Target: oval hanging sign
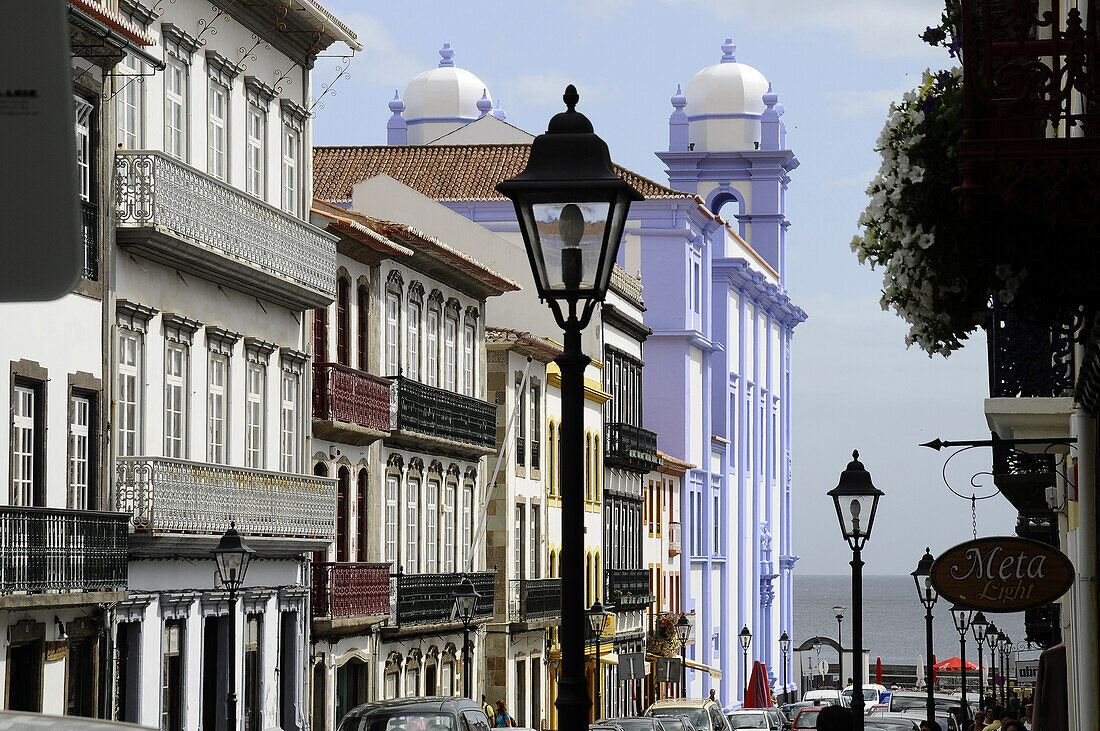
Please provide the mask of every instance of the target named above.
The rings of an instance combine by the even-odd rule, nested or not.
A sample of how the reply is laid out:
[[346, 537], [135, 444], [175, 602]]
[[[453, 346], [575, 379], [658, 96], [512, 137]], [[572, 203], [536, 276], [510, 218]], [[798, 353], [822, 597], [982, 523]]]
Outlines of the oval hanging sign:
[[933, 563], [931, 578], [934, 587], [941, 596], [962, 606], [986, 612], [1017, 612], [1045, 605], [1063, 595], [1071, 586], [1074, 575], [1073, 565], [1065, 555], [1049, 545], [1033, 540], [1007, 536], [981, 538], [957, 545], [947, 550]]

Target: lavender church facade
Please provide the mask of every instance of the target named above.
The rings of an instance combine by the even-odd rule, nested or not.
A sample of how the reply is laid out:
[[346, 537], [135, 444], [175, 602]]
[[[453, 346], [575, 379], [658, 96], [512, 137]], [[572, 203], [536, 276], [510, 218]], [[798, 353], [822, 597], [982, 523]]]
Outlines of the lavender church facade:
[[[791, 551], [790, 345], [794, 329], [807, 315], [791, 301], [786, 288], [786, 236], [785, 191], [798, 159], [786, 146], [782, 106], [761, 72], [735, 60], [733, 43], [727, 38], [720, 62], [698, 72], [672, 99], [668, 150], [657, 153], [667, 168], [669, 188], [648, 181], [646, 199], [632, 206], [618, 261], [627, 273], [641, 277], [645, 304], [644, 325], [653, 331], [644, 342], [644, 426], [657, 433], [659, 450], [694, 466], [681, 478], [680, 608], [693, 614], [694, 642], [687, 648], [689, 696], [705, 696], [712, 687], [726, 708], [739, 707], [745, 683], [738, 633], [744, 625], [754, 633], [749, 657], [766, 663], [777, 691], [782, 672], [778, 636], [785, 631], [792, 636], [792, 572], [797, 558]], [[443, 48], [439, 68], [420, 75], [389, 103], [388, 144], [422, 148], [414, 155], [429, 160], [431, 147], [449, 146], [448, 158], [466, 155], [474, 166], [480, 155], [510, 160], [515, 147], [531, 143], [532, 136], [506, 123], [504, 112], [477, 77], [456, 66], [450, 45]], [[490, 183], [460, 182], [487, 195], [431, 189], [410, 180], [403, 166], [378, 161], [363, 176], [388, 174], [509, 240], [520, 241], [511, 203], [492, 196]], [[597, 358], [604, 351], [600, 327], [585, 333], [584, 349]], [[363, 157], [383, 161], [397, 158], [363, 148]], [[350, 205], [350, 194], [333, 193], [328, 198], [339, 205]], [[544, 330], [547, 322], [531, 322], [523, 329]], [[795, 674], [789, 666], [785, 675], [793, 689]]]

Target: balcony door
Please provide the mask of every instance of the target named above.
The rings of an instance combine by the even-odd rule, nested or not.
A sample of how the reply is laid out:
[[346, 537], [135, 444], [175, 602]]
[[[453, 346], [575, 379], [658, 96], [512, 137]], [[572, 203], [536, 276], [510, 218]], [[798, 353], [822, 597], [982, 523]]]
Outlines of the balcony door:
[[201, 709], [202, 731], [227, 731], [226, 726], [227, 709], [226, 704], [227, 694], [233, 668], [227, 661], [228, 622], [230, 617], [206, 617], [204, 624], [202, 664], [202, 704]]
[[351, 503], [349, 499], [350, 481], [350, 470], [345, 466], [341, 466], [338, 472], [337, 499], [336, 562], [348, 562], [350, 553], [349, 548], [350, 537], [348, 532], [350, 520], [350, 507]]
[[7, 708], [14, 711], [28, 711], [42, 713], [42, 695], [44, 648], [43, 639], [38, 638], [28, 641], [14, 643], [8, 646], [7, 669], [8, 703]]

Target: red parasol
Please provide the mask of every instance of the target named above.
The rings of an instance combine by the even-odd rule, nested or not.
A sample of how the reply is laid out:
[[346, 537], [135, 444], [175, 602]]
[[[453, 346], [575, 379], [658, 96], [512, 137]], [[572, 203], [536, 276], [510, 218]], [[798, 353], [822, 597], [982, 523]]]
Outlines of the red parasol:
[[932, 684], [935, 685], [936, 683], [936, 657], [934, 653], [931, 658], [931, 672]]
[[876, 671], [875, 669], [876, 684], [882, 685], [882, 664], [881, 657], [876, 658]]
[[[962, 662], [960, 657], [956, 656], [938, 663], [934, 665], [934, 671], [955, 672], [959, 672]], [[976, 671], [978, 668], [977, 664], [967, 661], [966, 666], [966, 671]]]
[[744, 708], [763, 708], [772, 707], [767, 675], [767, 671], [763, 663], [755, 660], [750, 676], [744, 704]]

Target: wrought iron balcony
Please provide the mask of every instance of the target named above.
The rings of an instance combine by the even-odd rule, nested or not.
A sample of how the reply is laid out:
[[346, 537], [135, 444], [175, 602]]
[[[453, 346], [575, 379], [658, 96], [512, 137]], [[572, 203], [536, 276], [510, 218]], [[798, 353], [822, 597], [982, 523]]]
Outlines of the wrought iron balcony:
[[469, 577], [480, 597], [477, 601], [474, 614], [475, 619], [490, 619], [494, 614], [495, 572], [486, 571], [467, 574], [395, 574], [391, 577], [392, 595], [390, 614], [390, 624], [399, 627], [436, 623], [445, 623], [453, 621], [454, 596], [464, 576]]
[[613, 604], [618, 607], [628, 607], [643, 606], [652, 602], [654, 598], [649, 592], [649, 574], [647, 569], [607, 569], [606, 574], [606, 596], [609, 604]]
[[97, 280], [99, 267], [98, 238], [98, 216], [96, 206], [90, 202], [81, 200], [81, 232], [84, 256], [83, 277], [90, 280]]
[[993, 311], [987, 336], [990, 388], [990, 397], [1060, 397], [1073, 391], [1077, 373], [1074, 344], [1081, 327], [1080, 317], [1072, 312], [1063, 314], [1056, 322], [1037, 322], [1021, 318], [1010, 309], [997, 308]]
[[608, 423], [605, 427], [605, 436], [606, 446], [605, 461], [607, 465], [644, 473], [657, 468], [662, 464], [657, 452], [657, 435], [652, 431], [626, 423]]
[[389, 615], [390, 610], [390, 563], [349, 563], [313, 562], [312, 567], [312, 599], [314, 618], [339, 618]]
[[320, 362], [313, 365], [313, 433], [317, 436], [351, 444], [366, 445], [389, 433], [391, 384], [389, 380], [336, 363]]
[[528, 622], [561, 618], [561, 578], [547, 578], [545, 579], [513, 579], [509, 581], [509, 620], [515, 622]]
[[120, 150], [115, 155], [115, 186], [119, 245], [140, 255], [273, 302], [298, 310], [327, 306], [335, 297], [336, 239], [305, 222], [161, 152]]
[[678, 556], [681, 552], [681, 536], [682, 534], [681, 523], [669, 521], [667, 533], [668, 542], [669, 556]]
[[129, 517], [123, 513], [45, 508], [2, 506], [0, 510], [0, 592], [83, 592], [124, 591], [127, 585], [127, 524]]
[[159, 539], [165, 550], [209, 555], [207, 543], [215, 542], [232, 522], [254, 544], [266, 544], [270, 551], [282, 550], [291, 554], [326, 548], [334, 538], [335, 525], [336, 483], [334, 479], [158, 457], [120, 457], [117, 461], [116, 501], [118, 511], [132, 513], [131, 550], [137, 544], [144, 548]]
[[402, 376], [391, 377], [395, 384], [391, 394], [390, 416], [391, 442], [413, 446], [429, 442], [433, 446], [472, 456], [492, 453], [496, 448], [496, 405], [485, 401], [421, 383]]

